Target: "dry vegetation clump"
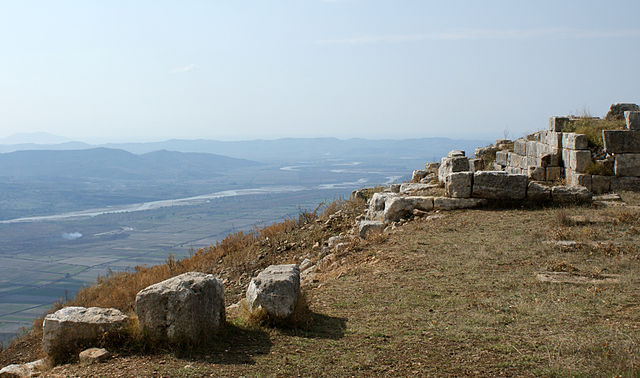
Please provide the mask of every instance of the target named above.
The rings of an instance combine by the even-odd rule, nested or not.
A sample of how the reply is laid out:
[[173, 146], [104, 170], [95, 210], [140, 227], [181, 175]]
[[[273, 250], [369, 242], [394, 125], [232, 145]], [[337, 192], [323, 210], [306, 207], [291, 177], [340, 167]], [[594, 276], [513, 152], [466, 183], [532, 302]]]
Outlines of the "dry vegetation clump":
[[622, 130], [626, 129], [626, 124], [624, 120], [610, 120], [612, 121], [588, 117], [583, 117], [579, 118], [573, 119], [563, 127], [563, 132], [572, 132], [586, 135], [590, 149], [602, 150], [604, 147], [602, 136], [602, 130]]

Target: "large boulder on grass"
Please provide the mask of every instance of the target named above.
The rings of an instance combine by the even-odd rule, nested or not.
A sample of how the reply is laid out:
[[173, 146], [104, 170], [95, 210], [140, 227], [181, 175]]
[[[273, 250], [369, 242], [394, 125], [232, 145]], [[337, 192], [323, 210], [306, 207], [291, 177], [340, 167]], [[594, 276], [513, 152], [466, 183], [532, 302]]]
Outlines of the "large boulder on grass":
[[136, 311], [140, 328], [144, 335], [153, 339], [174, 342], [198, 342], [205, 336], [217, 330], [225, 324], [224, 286], [221, 281], [212, 275], [198, 272], [188, 272], [150, 286], [140, 291], [136, 297]]
[[66, 307], [46, 316], [43, 323], [43, 335], [42, 346], [45, 353], [54, 361], [62, 361], [67, 359], [88, 346], [100, 345], [111, 340], [116, 340], [126, 335], [129, 317], [118, 310], [113, 308], [83, 307]]
[[249, 311], [253, 314], [263, 311], [272, 319], [284, 319], [290, 316], [294, 311], [300, 296], [300, 271], [297, 265], [291, 264], [287, 265], [272, 265], [268, 267], [251, 280], [246, 293], [246, 299]]

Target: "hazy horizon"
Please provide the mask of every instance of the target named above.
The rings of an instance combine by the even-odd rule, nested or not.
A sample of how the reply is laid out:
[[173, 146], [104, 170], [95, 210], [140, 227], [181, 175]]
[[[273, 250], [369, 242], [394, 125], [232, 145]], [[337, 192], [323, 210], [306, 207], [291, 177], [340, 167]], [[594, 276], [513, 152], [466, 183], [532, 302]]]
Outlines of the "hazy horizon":
[[0, 42], [4, 48], [0, 66], [0, 138], [22, 132], [46, 132], [84, 141], [112, 142], [181, 139], [247, 140], [292, 137], [322, 137], [388, 139], [431, 137], [498, 138], [506, 130], [512, 137], [544, 128], [549, 116], [587, 111], [601, 117], [613, 102], [640, 102], [638, 68], [640, 31], [632, 16], [640, 12], [640, 3], [632, 1], [588, 1], [484, 2], [458, 1], [444, 2], [369, 0], [324, 0], [261, 2], [225, 2], [115, 1], [106, 2], [62, 0], [48, 3], [27, 1], [0, 3]]

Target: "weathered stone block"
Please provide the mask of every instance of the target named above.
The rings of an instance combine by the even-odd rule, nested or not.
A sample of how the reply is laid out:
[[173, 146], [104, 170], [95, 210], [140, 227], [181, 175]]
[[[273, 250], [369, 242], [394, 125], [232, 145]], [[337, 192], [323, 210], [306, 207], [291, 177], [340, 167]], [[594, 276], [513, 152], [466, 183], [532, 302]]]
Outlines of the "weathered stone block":
[[514, 141], [514, 153], [522, 156], [526, 156], [527, 152], [527, 140], [523, 139], [518, 139]]
[[[591, 163], [591, 154], [590, 150], [565, 150], [568, 151], [569, 163], [569, 170], [580, 173], [586, 172], [587, 169]], [[565, 167], [567, 163], [565, 160]]]
[[505, 172], [495, 171], [482, 171], [474, 173], [473, 183], [472, 196], [478, 198], [495, 199], [514, 200], [525, 199], [528, 181], [526, 175], [509, 174]]
[[552, 189], [552, 199], [554, 202], [563, 204], [566, 203], [575, 203], [590, 202], [592, 198], [592, 194], [587, 188], [580, 186], [553, 186]]
[[488, 201], [486, 199], [474, 198], [459, 198], [439, 197], [435, 197], [434, 200], [434, 209], [439, 210], [451, 210], [458, 209], [473, 208], [485, 205]]
[[608, 154], [629, 153], [640, 153], [640, 131], [626, 130], [603, 130], [604, 149]]
[[611, 179], [611, 191], [615, 192], [624, 191], [640, 191], [640, 177], [622, 177], [612, 176]]
[[549, 130], [553, 132], [562, 132], [564, 126], [569, 122], [569, 118], [567, 117], [562, 117], [554, 116], [549, 118]]
[[624, 119], [624, 111], [640, 111], [640, 107], [638, 105], [631, 103], [616, 103], [611, 105], [609, 110], [605, 117], [606, 120], [620, 120]]
[[148, 337], [158, 340], [167, 340], [173, 342], [199, 342], [201, 338], [222, 327], [225, 321], [224, 287], [221, 281], [212, 275], [198, 272], [187, 272], [150, 286], [137, 293], [136, 297], [135, 306], [141, 331]]
[[374, 193], [369, 202], [369, 211], [372, 212], [383, 211], [385, 207], [385, 201], [390, 198], [398, 196], [398, 194], [391, 192], [392, 193], [386, 192], [380, 192]]
[[379, 221], [364, 220], [360, 222], [359, 227], [359, 234], [362, 239], [365, 239], [368, 233], [371, 232], [378, 232], [378, 233], [383, 231], [385, 227], [384, 223]]
[[539, 159], [539, 165], [543, 167], [555, 167], [560, 166], [560, 156], [556, 153], [548, 153], [544, 155]]
[[446, 192], [449, 197], [458, 198], [467, 198], [471, 197], [472, 186], [473, 172], [457, 172], [449, 175], [446, 180], [445, 185]]
[[640, 154], [616, 154], [615, 157], [614, 172], [616, 176], [627, 176], [640, 177]]
[[541, 134], [541, 142], [542, 142], [549, 146], [550, 148], [558, 150], [562, 148], [562, 133], [558, 132], [550, 131], [543, 131]]
[[538, 181], [545, 181], [546, 177], [546, 170], [544, 167], [536, 166], [530, 166], [528, 169], [528, 176], [531, 180]]
[[566, 176], [568, 186], [582, 186], [590, 190], [592, 186], [592, 175], [570, 172]]
[[469, 168], [471, 172], [479, 171], [483, 169], [484, 169], [484, 161], [481, 159], [476, 158], [474, 159], [469, 159]]
[[54, 361], [61, 361], [89, 346], [94, 346], [112, 337], [117, 338], [125, 334], [129, 318], [118, 310], [113, 308], [83, 307], [66, 307], [46, 316], [43, 323], [43, 332], [42, 347], [45, 353]]
[[504, 170], [505, 166], [503, 166], [495, 162], [493, 164], [493, 170], [495, 170], [499, 171]]
[[409, 219], [413, 214], [413, 210], [416, 209], [424, 211], [429, 211], [433, 209], [433, 197], [411, 196], [405, 197], [397, 197], [389, 199], [385, 204], [384, 217], [385, 224], [403, 219]]
[[447, 157], [451, 158], [452, 157], [460, 157], [460, 156], [464, 157], [465, 155], [465, 151], [461, 150], [453, 150], [448, 153]]
[[628, 130], [640, 130], [640, 111], [625, 111], [624, 114]]
[[507, 151], [497, 151], [496, 154], [495, 162], [500, 165], [502, 166], [506, 166], [508, 163], [508, 158], [509, 152]]
[[261, 272], [256, 277], [252, 278], [246, 293], [247, 304], [250, 312], [255, 312], [261, 309], [266, 311], [267, 315], [276, 319], [284, 319], [290, 316], [294, 311], [300, 295], [300, 272], [298, 266], [293, 264], [287, 265], [271, 265]]
[[564, 169], [561, 167], [547, 167], [546, 170], [546, 181], [553, 181], [561, 179], [564, 175]]
[[551, 200], [551, 187], [541, 184], [537, 182], [529, 182], [527, 190], [527, 199], [534, 202], [545, 202]]
[[527, 161], [527, 157], [525, 156], [520, 155], [513, 152], [509, 152], [508, 157], [508, 166], [514, 168], [522, 168], [526, 165]]
[[562, 133], [562, 147], [566, 149], [570, 149], [577, 150], [586, 149], [588, 146], [588, 141], [586, 135], [573, 133]]
[[610, 192], [611, 184], [611, 176], [592, 175], [592, 182], [591, 191], [595, 194], [601, 194]]
[[469, 171], [469, 165], [468, 158], [461, 156], [450, 157], [442, 158], [440, 166], [438, 172], [438, 177], [439, 181], [444, 182], [447, 176], [452, 173], [458, 172]]

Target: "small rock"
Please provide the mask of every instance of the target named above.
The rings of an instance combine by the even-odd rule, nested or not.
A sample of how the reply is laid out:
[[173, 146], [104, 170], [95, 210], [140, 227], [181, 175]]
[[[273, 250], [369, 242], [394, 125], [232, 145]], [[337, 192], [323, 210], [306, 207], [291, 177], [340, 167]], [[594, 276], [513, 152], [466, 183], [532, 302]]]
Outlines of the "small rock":
[[83, 351], [79, 354], [79, 358], [80, 362], [85, 363], [99, 363], [105, 361], [111, 357], [110, 352], [103, 348], [90, 348]]
[[0, 378], [16, 378], [31, 377], [42, 371], [46, 368], [46, 361], [43, 359], [24, 364], [15, 364], [9, 365], [5, 367], [0, 370]]
[[310, 259], [306, 258], [307, 259], [304, 259], [300, 265], [300, 270], [303, 271], [308, 268], [308, 267], [312, 265], [312, 261]]

